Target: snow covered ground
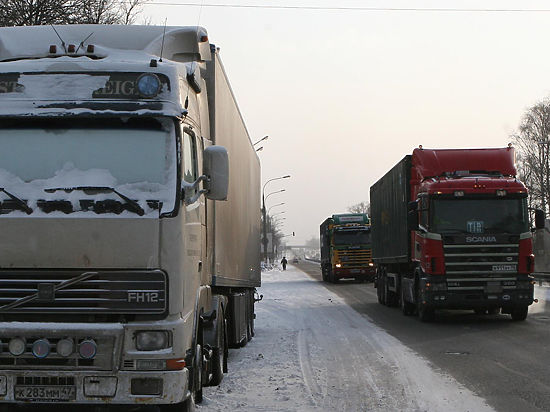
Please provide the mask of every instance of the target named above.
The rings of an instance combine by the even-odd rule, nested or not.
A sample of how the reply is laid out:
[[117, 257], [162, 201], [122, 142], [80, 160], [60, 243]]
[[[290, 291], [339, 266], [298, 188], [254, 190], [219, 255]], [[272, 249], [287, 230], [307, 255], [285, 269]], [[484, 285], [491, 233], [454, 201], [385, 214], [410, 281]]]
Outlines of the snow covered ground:
[[466, 389], [452, 378], [435, 369], [425, 360], [351, 308], [339, 297], [294, 267], [290, 266], [286, 272], [275, 270], [263, 273], [263, 285], [259, 292], [265, 297], [257, 306], [256, 336], [245, 348], [229, 351], [229, 372], [219, 387], [204, 388], [204, 401], [197, 409], [202, 412], [235, 410], [246, 411], [459, 411], [492, 411], [483, 399]]

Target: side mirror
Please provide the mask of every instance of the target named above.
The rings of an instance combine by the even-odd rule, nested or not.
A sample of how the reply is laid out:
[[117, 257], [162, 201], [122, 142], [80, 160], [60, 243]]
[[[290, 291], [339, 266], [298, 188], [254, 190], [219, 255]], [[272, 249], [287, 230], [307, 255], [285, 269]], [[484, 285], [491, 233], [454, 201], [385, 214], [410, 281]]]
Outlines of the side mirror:
[[205, 148], [203, 156], [203, 173], [208, 177], [204, 184], [206, 191], [205, 195], [208, 199], [215, 200], [227, 200], [229, 180], [229, 162], [227, 150], [222, 146], [215, 145]]
[[407, 207], [408, 212], [407, 215], [407, 229], [410, 231], [418, 230], [419, 226], [418, 211], [418, 203], [415, 201], [410, 201], [412, 202], [408, 202]]
[[544, 229], [545, 225], [545, 215], [544, 211], [539, 209], [535, 209], [535, 228], [538, 229]]

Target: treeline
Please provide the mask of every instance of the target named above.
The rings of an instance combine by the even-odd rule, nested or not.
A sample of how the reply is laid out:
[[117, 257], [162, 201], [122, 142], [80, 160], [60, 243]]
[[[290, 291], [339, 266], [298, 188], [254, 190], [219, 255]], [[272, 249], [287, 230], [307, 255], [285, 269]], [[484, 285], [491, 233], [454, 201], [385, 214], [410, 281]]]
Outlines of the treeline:
[[517, 146], [518, 152], [517, 160], [520, 179], [525, 183], [529, 190], [530, 194], [529, 199], [530, 207], [545, 210], [547, 217], [550, 210], [550, 97], [529, 108], [523, 116], [517, 133], [512, 136], [514, 142]]
[[0, 26], [17, 26], [63, 24], [133, 24], [142, 10], [142, 6], [149, 0], [0, 0]]

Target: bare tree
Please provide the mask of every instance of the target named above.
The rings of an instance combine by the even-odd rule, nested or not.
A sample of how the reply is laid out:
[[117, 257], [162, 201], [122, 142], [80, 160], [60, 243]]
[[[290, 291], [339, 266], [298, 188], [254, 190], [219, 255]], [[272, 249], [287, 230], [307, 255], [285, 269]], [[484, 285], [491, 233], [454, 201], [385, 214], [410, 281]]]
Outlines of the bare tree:
[[520, 178], [524, 181], [530, 192], [530, 206], [540, 208], [546, 212], [550, 211], [550, 99], [546, 99], [536, 104], [527, 110], [522, 119], [520, 124], [518, 133], [512, 136], [518, 147], [518, 166]]
[[148, 0], [0, 0], [0, 26], [48, 25], [53, 24], [76, 24], [80, 23], [99, 24], [130, 24], [134, 23], [143, 6]]
[[361, 201], [363, 202], [358, 203], [347, 208], [348, 212], [353, 213], [365, 213], [370, 215], [370, 202], [366, 201]]

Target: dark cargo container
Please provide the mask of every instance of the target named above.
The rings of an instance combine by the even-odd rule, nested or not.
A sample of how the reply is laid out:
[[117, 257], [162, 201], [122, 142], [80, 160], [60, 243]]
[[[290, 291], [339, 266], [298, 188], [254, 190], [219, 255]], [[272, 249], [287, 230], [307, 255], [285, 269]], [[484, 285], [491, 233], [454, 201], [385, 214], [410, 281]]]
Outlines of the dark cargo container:
[[372, 227], [372, 239], [373, 259], [376, 264], [385, 263], [409, 262], [410, 248], [409, 232], [407, 228], [407, 203], [410, 199], [410, 183], [411, 156], [407, 155], [396, 165], [370, 188]]

